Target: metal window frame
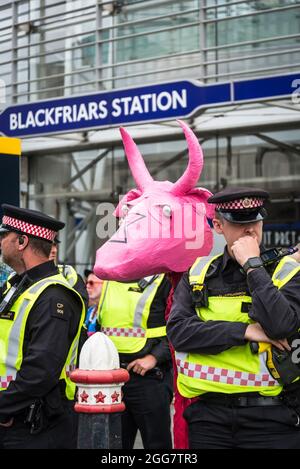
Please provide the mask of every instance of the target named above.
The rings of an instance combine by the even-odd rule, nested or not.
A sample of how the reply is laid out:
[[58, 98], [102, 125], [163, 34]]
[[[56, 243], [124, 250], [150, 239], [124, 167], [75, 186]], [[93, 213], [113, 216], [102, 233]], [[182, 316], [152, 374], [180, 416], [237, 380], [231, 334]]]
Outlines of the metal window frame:
[[[274, 13], [293, 9], [300, 8], [300, 4], [297, 4], [293, 5], [289, 5], [277, 8], [268, 9], [259, 11], [251, 12], [239, 15], [223, 17], [221, 18], [208, 19], [204, 20], [206, 24], [211, 23], [216, 23], [224, 21], [229, 21], [233, 19], [240, 19], [246, 17], [253, 16], [257, 16], [263, 14]], [[226, 5], [231, 7], [231, 4]]]
[[[292, 64], [287, 64], [280, 66], [258, 68], [249, 70], [239, 70], [232, 72], [227, 72], [215, 74], [208, 75], [204, 76], [205, 80], [209, 80], [213, 78], [222, 78], [245, 75], [249, 75], [250, 76], [255, 73], [261, 74], [267, 71], [274, 70], [291, 69], [300, 67], [300, 62]], [[91, 85], [95, 85], [95, 80], [92, 81], [70, 85], [59, 86], [31, 91], [29, 91], [25, 94], [29, 95], [36, 94], [41, 94], [45, 92], [51, 92], [57, 89], [59, 90], [86, 86]], [[119, 80], [149, 75], [149, 72], [140, 72], [142, 73], [128, 75], [116, 76], [99, 80], [101, 83], [110, 82], [113, 80]], [[180, 67], [176, 67], [165, 69], [156, 70], [151, 73], [153, 74], [158, 73], [162, 73], [168, 71], [174, 71], [178, 70], [183, 69], [193, 68], [201, 65], [200, 62], [199, 64], [187, 65]], [[23, 96], [24, 92], [20, 93], [12, 94], [13, 97]], [[52, 77], [50, 75], [49, 79]]]

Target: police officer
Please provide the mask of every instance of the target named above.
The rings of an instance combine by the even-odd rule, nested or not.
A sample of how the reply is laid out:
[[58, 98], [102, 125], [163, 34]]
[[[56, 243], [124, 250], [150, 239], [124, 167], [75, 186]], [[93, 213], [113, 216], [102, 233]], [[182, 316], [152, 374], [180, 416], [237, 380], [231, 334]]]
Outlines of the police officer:
[[130, 373], [130, 379], [122, 388], [124, 401], [126, 408], [122, 415], [122, 444], [124, 450], [133, 448], [137, 432], [140, 430], [144, 448], [151, 449], [172, 449], [170, 409], [170, 405], [173, 395], [171, 370], [172, 366], [170, 352], [166, 334], [165, 312], [167, 299], [170, 291], [170, 284], [165, 275], [155, 275], [141, 280], [139, 282], [123, 283], [111, 281], [104, 281], [98, 309], [101, 329], [114, 343], [119, 353], [121, 367], [126, 368]]
[[[189, 271], [183, 277], [177, 288], [167, 328], [168, 336], [176, 351], [179, 391], [184, 397], [197, 399], [183, 412], [188, 424], [190, 448], [300, 448], [300, 388], [297, 374], [291, 377], [290, 370], [294, 366], [291, 360], [291, 343], [300, 326], [300, 297], [299, 293], [300, 265], [288, 256], [264, 266], [261, 257], [263, 220], [266, 216], [265, 203], [269, 194], [262, 190], [250, 188], [228, 188], [210, 197], [208, 201], [215, 204], [214, 228], [217, 233], [223, 235], [227, 244], [223, 253], [213, 257], [198, 258]], [[279, 373], [275, 366], [275, 355], [287, 363], [288, 376]]]
[[78, 340], [85, 313], [84, 301], [59, 272], [53, 261], [48, 260], [52, 242], [58, 231], [64, 227], [63, 223], [40, 212], [2, 204], [4, 214], [0, 231], [1, 247], [4, 261], [17, 272], [9, 281], [9, 287], [3, 294], [0, 306], [0, 334], [1, 352], [0, 375], [0, 448], [74, 448], [76, 443], [75, 424], [73, 405], [75, 386], [69, 379], [69, 375], [76, 362]]

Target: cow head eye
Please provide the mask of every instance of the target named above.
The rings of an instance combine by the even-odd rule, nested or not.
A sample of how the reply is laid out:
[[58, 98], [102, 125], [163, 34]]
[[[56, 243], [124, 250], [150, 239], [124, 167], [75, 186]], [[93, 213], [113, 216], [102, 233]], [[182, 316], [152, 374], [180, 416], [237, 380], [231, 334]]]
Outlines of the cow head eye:
[[170, 206], [168, 205], [164, 205], [162, 209], [164, 215], [168, 218], [170, 218], [172, 214], [172, 210]]
[[129, 209], [128, 205], [124, 204], [121, 208], [122, 217], [126, 217], [129, 211]]

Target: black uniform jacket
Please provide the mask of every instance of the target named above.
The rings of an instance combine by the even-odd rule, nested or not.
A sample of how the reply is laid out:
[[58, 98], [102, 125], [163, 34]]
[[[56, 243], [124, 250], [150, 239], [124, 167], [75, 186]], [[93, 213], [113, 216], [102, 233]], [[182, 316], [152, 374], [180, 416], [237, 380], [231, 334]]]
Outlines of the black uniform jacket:
[[[225, 246], [224, 254], [217, 260], [217, 270], [212, 277], [205, 280], [209, 296], [238, 293], [251, 295], [252, 299], [252, 306], [249, 315], [254, 321], [260, 323], [267, 335], [273, 339], [289, 338], [300, 328], [300, 273], [296, 274], [285, 286], [278, 290], [271, 281], [272, 271], [276, 268], [274, 264], [267, 268], [262, 267], [254, 269], [247, 275], [243, 272], [240, 265], [229, 256]], [[217, 354], [232, 347], [245, 344], [244, 335], [248, 324], [240, 322], [218, 321], [211, 320], [206, 322], [202, 321], [196, 313], [193, 302], [187, 272], [182, 278], [178, 285], [174, 295], [174, 300], [167, 327], [168, 338], [178, 352], [186, 352], [203, 354]]]
[[[35, 303], [30, 312], [26, 324], [23, 348], [23, 359], [21, 368], [18, 372], [15, 380], [11, 382], [6, 390], [0, 392], [0, 422], [5, 422], [12, 416], [24, 410], [38, 398], [44, 398], [51, 395], [64, 399], [64, 390], [65, 384], [63, 380], [58, 380], [66, 360], [70, 347], [77, 332], [80, 320], [82, 307], [80, 300], [71, 292], [62, 286], [48, 286]], [[41, 279], [59, 273], [52, 260], [32, 268], [21, 275], [16, 275], [9, 281], [12, 285], [19, 282], [23, 275], [27, 274], [33, 284]]]

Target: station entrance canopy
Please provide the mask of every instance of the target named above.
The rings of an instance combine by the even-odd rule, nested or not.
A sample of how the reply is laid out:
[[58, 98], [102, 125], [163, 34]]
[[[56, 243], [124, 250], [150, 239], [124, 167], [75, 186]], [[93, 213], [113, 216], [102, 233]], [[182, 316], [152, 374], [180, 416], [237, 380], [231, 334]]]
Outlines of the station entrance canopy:
[[300, 72], [291, 74], [280, 75], [233, 81], [225, 83], [202, 84], [196, 81], [185, 80], [110, 91], [103, 91], [89, 95], [66, 97], [6, 107], [0, 115], [0, 134], [10, 137], [31, 137], [91, 130], [100, 130], [115, 126], [142, 123], [151, 123], [195, 116], [202, 109], [277, 99], [290, 98], [294, 104], [300, 102]]

